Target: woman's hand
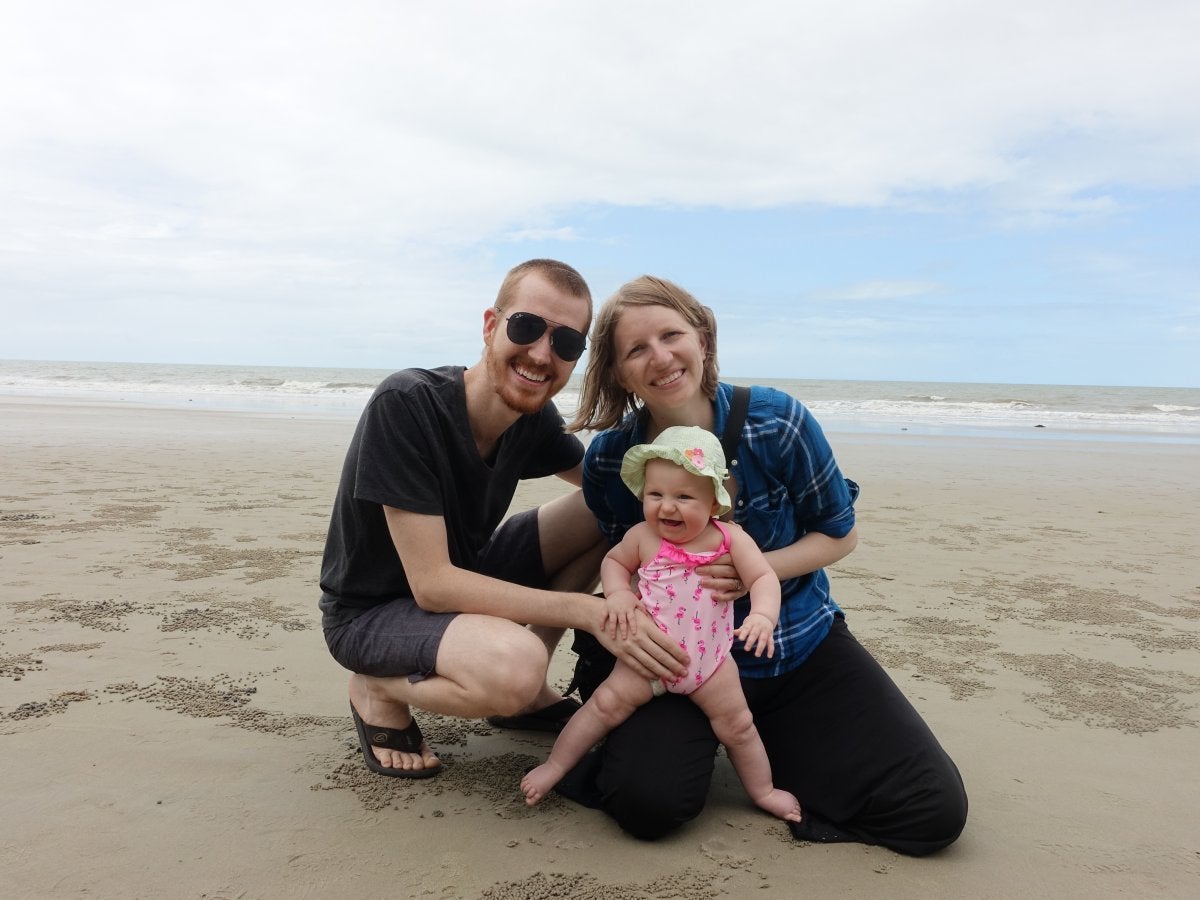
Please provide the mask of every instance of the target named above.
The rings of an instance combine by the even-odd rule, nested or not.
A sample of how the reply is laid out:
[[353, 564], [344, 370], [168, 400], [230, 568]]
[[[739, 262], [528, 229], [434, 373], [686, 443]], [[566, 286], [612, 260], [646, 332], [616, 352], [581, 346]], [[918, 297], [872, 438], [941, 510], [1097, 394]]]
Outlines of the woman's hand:
[[706, 565], [697, 567], [697, 572], [701, 577], [701, 585], [712, 592], [713, 598], [719, 602], [730, 602], [744, 596], [747, 591], [746, 585], [741, 581], [733, 564], [731, 555], [726, 553]]

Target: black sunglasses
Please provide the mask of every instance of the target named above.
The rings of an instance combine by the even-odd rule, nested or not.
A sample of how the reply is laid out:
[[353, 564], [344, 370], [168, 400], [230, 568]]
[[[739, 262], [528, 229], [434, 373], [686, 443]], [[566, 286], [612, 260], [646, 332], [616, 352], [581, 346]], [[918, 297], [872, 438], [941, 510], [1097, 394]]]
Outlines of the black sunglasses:
[[586, 339], [584, 334], [572, 328], [546, 319], [533, 313], [517, 312], [506, 316], [507, 322], [506, 334], [509, 340], [518, 345], [527, 345], [536, 342], [551, 327], [550, 344], [553, 351], [562, 361], [573, 362], [579, 359], [586, 347]]

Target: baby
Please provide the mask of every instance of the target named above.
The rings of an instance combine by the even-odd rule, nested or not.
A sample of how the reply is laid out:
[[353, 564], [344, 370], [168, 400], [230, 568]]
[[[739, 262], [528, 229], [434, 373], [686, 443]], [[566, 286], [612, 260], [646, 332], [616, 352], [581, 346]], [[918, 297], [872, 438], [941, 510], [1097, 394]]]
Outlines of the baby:
[[[769, 761], [743, 694], [735, 661], [728, 654], [735, 637], [744, 642], [745, 651], [774, 656], [773, 633], [781, 603], [780, 583], [758, 546], [739, 526], [716, 519], [730, 510], [724, 454], [715, 436], [699, 427], [672, 427], [664, 430], [655, 442], [631, 447], [622, 461], [621, 478], [642, 501], [645, 521], [635, 525], [607, 555], [600, 568], [606, 607], [602, 627], [623, 636], [636, 631], [639, 604], [662, 632], [672, 635], [690, 657], [688, 673], [671, 681], [648, 681], [621, 662], [573, 716], [556, 741], [546, 762], [527, 773], [520, 785], [529, 806], [538, 803], [595, 743], [651, 698], [666, 691], [688, 695], [709, 718], [716, 737], [723, 744], [744, 788], [757, 805], [786, 821], [801, 821], [801, 809], [795, 796], [773, 786]], [[733, 605], [714, 600], [695, 569], [728, 553], [749, 591], [751, 609], [739, 628], [733, 629]], [[639, 597], [630, 587], [634, 572], [638, 577]]]

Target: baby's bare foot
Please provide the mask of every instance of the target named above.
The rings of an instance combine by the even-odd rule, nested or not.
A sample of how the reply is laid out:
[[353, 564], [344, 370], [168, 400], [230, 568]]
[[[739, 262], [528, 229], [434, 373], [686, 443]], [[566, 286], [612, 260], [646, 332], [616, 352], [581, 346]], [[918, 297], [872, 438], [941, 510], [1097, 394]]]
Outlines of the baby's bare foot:
[[772, 789], [768, 794], [756, 799], [757, 805], [776, 816], [786, 821], [800, 822], [802, 818], [801, 807], [796, 797], [789, 792], [779, 789]]
[[529, 771], [521, 781], [521, 789], [525, 796], [527, 805], [532, 806], [536, 804], [547, 795], [565, 774], [561, 767], [547, 761], [547, 762]]

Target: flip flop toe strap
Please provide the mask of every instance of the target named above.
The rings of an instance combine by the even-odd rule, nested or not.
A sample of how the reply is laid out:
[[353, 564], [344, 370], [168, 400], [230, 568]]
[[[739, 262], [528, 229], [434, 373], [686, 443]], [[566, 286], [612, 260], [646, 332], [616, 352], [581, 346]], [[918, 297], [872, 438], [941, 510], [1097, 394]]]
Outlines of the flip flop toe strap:
[[405, 752], [419, 752], [424, 741], [422, 733], [415, 719], [405, 729], [392, 729], [375, 726], [364, 723], [364, 730], [367, 740], [372, 746]]

